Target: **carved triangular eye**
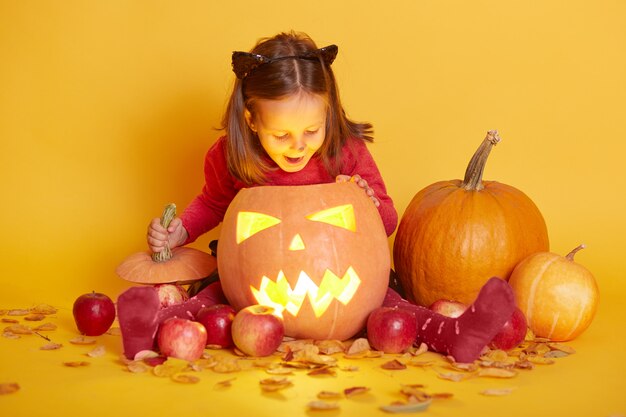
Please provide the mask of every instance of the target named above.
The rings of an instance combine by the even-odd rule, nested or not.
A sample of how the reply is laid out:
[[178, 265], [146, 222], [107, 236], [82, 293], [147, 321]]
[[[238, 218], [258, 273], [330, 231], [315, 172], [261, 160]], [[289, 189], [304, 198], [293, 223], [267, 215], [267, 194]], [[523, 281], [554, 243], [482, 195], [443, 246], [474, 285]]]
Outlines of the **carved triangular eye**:
[[356, 232], [356, 223], [353, 206], [351, 204], [347, 204], [323, 210], [306, 216], [307, 219], [314, 221], [326, 223], [335, 226], [340, 227], [353, 232]]
[[280, 223], [280, 219], [265, 214], [254, 212], [239, 212], [237, 217], [236, 232], [236, 240], [238, 244], [249, 238], [257, 233]]

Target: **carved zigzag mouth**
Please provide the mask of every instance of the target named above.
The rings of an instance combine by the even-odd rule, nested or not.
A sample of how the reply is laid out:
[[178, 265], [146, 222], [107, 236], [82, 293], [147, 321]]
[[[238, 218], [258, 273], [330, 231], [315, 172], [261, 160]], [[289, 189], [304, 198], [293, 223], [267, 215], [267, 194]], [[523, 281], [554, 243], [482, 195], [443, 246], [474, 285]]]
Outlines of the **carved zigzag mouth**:
[[333, 300], [337, 300], [345, 305], [350, 302], [360, 285], [361, 281], [353, 268], [349, 267], [344, 275], [340, 278], [330, 270], [326, 269], [318, 287], [304, 270], [300, 272], [296, 285], [292, 288], [282, 270], [278, 273], [275, 282], [263, 275], [258, 289], [251, 285], [252, 293], [259, 304], [274, 307], [280, 315], [285, 310], [296, 317], [307, 296], [317, 318], [325, 313]]

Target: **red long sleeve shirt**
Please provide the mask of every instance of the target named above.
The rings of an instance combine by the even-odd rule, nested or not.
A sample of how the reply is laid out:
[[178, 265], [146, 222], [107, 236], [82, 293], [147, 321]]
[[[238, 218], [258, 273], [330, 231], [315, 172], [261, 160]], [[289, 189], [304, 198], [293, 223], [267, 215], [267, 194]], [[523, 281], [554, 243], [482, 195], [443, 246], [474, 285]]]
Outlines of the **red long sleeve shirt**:
[[[226, 155], [225, 137], [221, 137], [206, 153], [204, 170], [205, 184], [200, 194], [194, 198], [181, 215], [182, 222], [189, 235], [187, 243], [193, 242], [201, 235], [216, 227], [223, 219], [228, 206], [240, 189], [249, 187], [231, 175], [227, 168]], [[396, 227], [398, 218], [392, 199], [388, 196], [385, 185], [373, 158], [363, 140], [352, 139], [347, 141], [342, 150], [340, 169], [340, 174], [351, 175], [360, 175], [375, 192], [376, 196], [380, 202], [378, 209], [388, 236], [392, 234]], [[313, 156], [307, 165], [298, 172], [288, 173], [282, 170], [270, 160], [275, 169], [267, 173], [267, 181], [264, 185], [305, 185], [335, 182], [335, 178], [328, 173], [322, 162], [317, 156]]]

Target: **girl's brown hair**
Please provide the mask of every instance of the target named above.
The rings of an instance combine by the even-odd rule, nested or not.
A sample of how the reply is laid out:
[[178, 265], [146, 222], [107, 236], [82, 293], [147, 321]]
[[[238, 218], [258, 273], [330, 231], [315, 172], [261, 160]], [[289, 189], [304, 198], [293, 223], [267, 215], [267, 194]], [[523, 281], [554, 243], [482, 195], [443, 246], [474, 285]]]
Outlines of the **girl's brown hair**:
[[[330, 175], [334, 177], [340, 173], [341, 150], [347, 139], [351, 137], [372, 142], [372, 125], [368, 123], [358, 123], [348, 119], [341, 104], [338, 90], [332, 68], [320, 58], [314, 60], [297, 58], [278, 60], [259, 66], [241, 79], [236, 79], [222, 122], [222, 127], [226, 131], [227, 161], [229, 172], [247, 185], [262, 184], [265, 179], [265, 173], [271, 169], [267, 162], [266, 155], [255, 132], [250, 129], [245, 119], [245, 109], [254, 114], [254, 102], [259, 99], [277, 100], [301, 92], [322, 96], [328, 104], [327, 110], [326, 135], [323, 145], [317, 152]], [[318, 49], [313, 40], [304, 33], [288, 32], [260, 40], [250, 52], [272, 58], [291, 56], [295, 57], [314, 52]]]

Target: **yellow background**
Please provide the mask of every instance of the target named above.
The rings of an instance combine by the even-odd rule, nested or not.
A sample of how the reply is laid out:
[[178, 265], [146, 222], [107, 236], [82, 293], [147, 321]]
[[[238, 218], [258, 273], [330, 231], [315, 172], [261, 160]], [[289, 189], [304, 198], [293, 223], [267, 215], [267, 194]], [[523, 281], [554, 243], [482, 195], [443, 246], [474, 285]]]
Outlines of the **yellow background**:
[[[539, 369], [517, 383], [521, 388], [506, 398], [484, 399], [471, 384], [446, 385], [431, 376], [426, 382], [456, 392], [460, 399], [430, 409], [434, 415], [586, 415], [606, 416], [626, 413], [622, 389], [624, 374], [626, 268], [623, 260], [626, 204], [624, 156], [626, 135], [626, 2], [619, 0], [530, 2], [485, 0], [319, 1], [25, 1], [0, 0], [0, 172], [1, 196], [0, 310], [46, 302], [60, 307], [61, 335], [72, 334], [71, 304], [78, 295], [95, 289], [115, 297], [129, 286], [114, 275], [114, 268], [127, 254], [144, 249], [146, 224], [171, 200], [183, 208], [201, 187], [203, 153], [214, 142], [232, 79], [230, 52], [249, 49], [258, 38], [293, 29], [309, 33], [320, 46], [336, 42], [341, 49], [334, 68], [349, 117], [374, 123], [377, 143], [370, 146], [400, 214], [418, 190], [435, 181], [462, 177], [467, 162], [488, 129], [499, 129], [503, 140], [492, 152], [484, 177], [515, 186], [530, 195], [545, 216], [553, 251], [563, 255], [583, 241], [588, 246], [576, 259], [595, 274], [601, 290], [600, 310], [590, 329], [572, 344], [579, 352], [556, 367]], [[208, 415], [216, 406], [193, 407], [194, 401], [214, 403], [223, 414], [242, 415], [236, 391], [220, 398], [197, 387], [162, 385], [146, 377], [144, 384], [113, 368], [56, 371], [58, 363], [36, 362], [41, 354], [21, 341], [0, 339], [0, 382], [20, 381], [21, 393], [0, 397], [1, 415], [47, 415], [57, 404], [66, 404], [68, 414], [89, 408], [88, 396], [101, 404], [96, 411], [124, 415], [132, 409], [158, 413], [181, 398], [189, 415]], [[292, 402], [249, 396], [259, 415], [270, 412], [283, 413]], [[376, 369], [351, 382], [355, 385], [388, 385]], [[122, 352], [118, 341], [109, 341], [110, 363]], [[202, 249], [217, 235], [214, 231], [193, 245]], [[345, 406], [341, 415], [368, 411]], [[384, 403], [389, 393], [382, 389], [375, 403]], [[24, 406], [34, 400], [42, 409]]]

